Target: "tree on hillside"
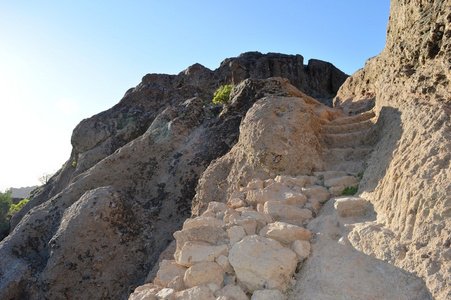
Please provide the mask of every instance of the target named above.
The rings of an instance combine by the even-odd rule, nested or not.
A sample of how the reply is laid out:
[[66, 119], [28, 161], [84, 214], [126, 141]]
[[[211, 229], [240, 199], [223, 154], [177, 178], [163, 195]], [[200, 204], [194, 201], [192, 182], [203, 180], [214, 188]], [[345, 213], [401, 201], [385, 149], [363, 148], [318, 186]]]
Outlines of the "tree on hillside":
[[9, 232], [9, 216], [8, 214], [12, 203], [11, 190], [8, 190], [4, 192], [0, 192], [0, 240], [2, 240]]
[[10, 211], [9, 209], [9, 214], [11, 217], [16, 213], [24, 206], [30, 201], [27, 199], [23, 199], [17, 204], [11, 204]]
[[46, 185], [54, 174], [52, 173], [46, 173], [44, 174], [40, 177], [37, 179], [40, 181], [42, 185]]

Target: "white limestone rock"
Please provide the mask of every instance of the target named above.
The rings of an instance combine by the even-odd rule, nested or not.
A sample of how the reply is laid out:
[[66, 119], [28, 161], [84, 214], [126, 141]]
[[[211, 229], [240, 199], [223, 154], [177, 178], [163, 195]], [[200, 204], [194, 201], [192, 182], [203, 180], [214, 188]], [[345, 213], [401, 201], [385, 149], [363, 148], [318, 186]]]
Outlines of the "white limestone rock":
[[184, 290], [176, 293], [176, 295], [175, 299], [178, 300], [201, 300], [199, 299], [206, 300], [215, 300], [215, 298], [213, 294], [209, 288], [205, 286], [195, 286], [195, 287]]
[[241, 226], [231, 226], [227, 231], [229, 237], [230, 245], [234, 246], [233, 245], [238, 242], [244, 237], [246, 236], [246, 233], [243, 227]]
[[307, 187], [302, 189], [302, 193], [306, 195], [308, 199], [316, 199], [321, 203], [323, 203], [330, 199], [331, 195], [327, 188], [323, 187], [324, 186], [312, 185], [314, 186]]
[[204, 262], [213, 262], [216, 258], [222, 254], [227, 254], [229, 248], [225, 245], [217, 246], [212, 246], [207, 243], [194, 241], [187, 241], [180, 251], [176, 252], [175, 257], [177, 263], [183, 266], [190, 267], [197, 263]]
[[364, 216], [367, 208], [369, 204], [369, 202], [362, 198], [358, 197], [342, 197], [335, 200], [334, 206], [337, 211], [339, 216], [341, 217]]
[[284, 245], [291, 245], [294, 241], [299, 240], [304, 240], [308, 241], [311, 237], [311, 232], [308, 230], [299, 226], [294, 225], [284, 222], [275, 222], [270, 224], [269, 224], [260, 231], [259, 235], [264, 237], [271, 238], [278, 241]]
[[221, 266], [214, 262], [202, 262], [194, 265], [189, 268], [186, 272], [184, 277], [185, 287], [190, 288], [197, 286], [205, 285], [208, 283], [214, 283], [221, 287], [223, 286], [224, 278], [224, 271]]
[[207, 211], [210, 211], [214, 213], [222, 212], [226, 210], [227, 209], [227, 205], [225, 203], [213, 201], [211, 202], [209, 202], [208, 206]]
[[312, 212], [308, 209], [302, 209], [295, 206], [282, 203], [278, 201], [269, 201], [264, 203], [264, 212], [270, 215], [276, 220], [286, 221], [292, 223], [299, 224], [311, 219], [313, 217]]
[[175, 290], [171, 288], [163, 288], [163, 289], [159, 291], [156, 295], [157, 298], [163, 300], [174, 300], [175, 298]]
[[206, 226], [212, 226], [221, 227], [225, 225], [224, 221], [220, 220], [216, 219], [218, 218], [201, 216], [193, 219], [188, 219], [184, 222], [183, 226], [183, 230], [184, 230], [197, 227]]
[[277, 289], [284, 290], [287, 284], [294, 272], [298, 261], [296, 254], [283, 246], [275, 240], [255, 235], [245, 237], [231, 248], [229, 255], [229, 260], [235, 271], [238, 281], [250, 292], [261, 289]]
[[154, 283], [161, 286], [167, 287], [170, 282], [176, 277], [178, 276], [182, 276], [183, 277], [187, 269], [187, 268], [182, 266], [171, 260], [162, 260], [159, 265], [159, 269], [156, 276]]
[[224, 297], [224, 299], [231, 300], [229, 299], [238, 300], [249, 300], [247, 296], [241, 288], [237, 285], [236, 285], [231, 284], [226, 286], [216, 293], [216, 295], [219, 299], [219, 297]]
[[291, 249], [295, 252], [297, 256], [299, 261], [301, 262], [308, 258], [308, 257], [310, 253], [311, 245], [309, 241], [305, 240], [298, 240], [294, 241], [291, 247]]

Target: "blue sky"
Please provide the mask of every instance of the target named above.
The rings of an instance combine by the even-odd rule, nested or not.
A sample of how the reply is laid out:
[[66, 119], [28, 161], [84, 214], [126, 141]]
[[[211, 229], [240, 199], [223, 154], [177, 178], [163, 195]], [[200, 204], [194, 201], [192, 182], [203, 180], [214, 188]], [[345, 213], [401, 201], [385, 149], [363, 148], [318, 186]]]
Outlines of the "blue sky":
[[40, 175], [57, 171], [69, 156], [71, 150], [70, 139], [73, 128], [83, 119], [111, 107], [121, 99], [126, 90], [138, 84], [146, 73], [162, 73], [175, 74], [198, 62], [211, 69], [217, 68], [222, 60], [248, 51], [273, 52], [304, 55], [305, 62], [311, 58], [328, 61], [350, 75], [363, 66], [367, 59], [380, 53], [384, 47], [390, 0], [358, 0], [238, 1], [91, 1], [14, 1], [0, 0], [0, 189], [39, 184], [37, 179]]

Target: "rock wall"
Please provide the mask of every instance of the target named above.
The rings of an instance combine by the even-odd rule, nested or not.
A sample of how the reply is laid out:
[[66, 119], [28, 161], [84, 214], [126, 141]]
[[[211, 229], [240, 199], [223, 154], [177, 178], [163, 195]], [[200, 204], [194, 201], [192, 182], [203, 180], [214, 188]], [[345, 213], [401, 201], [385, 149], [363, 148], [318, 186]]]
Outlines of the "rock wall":
[[[212, 200], [221, 202], [225, 202], [236, 192], [252, 178], [256, 177], [264, 179], [272, 178], [277, 174], [301, 175], [324, 169], [322, 157], [324, 151], [321, 143], [320, 128], [329, 121], [328, 118], [333, 118], [335, 112], [297, 90], [284, 79], [276, 82], [281, 89], [279, 93], [274, 93], [274, 87], [267, 89], [271, 94], [258, 100], [247, 113], [240, 127], [240, 135], [238, 143], [227, 154], [211, 163], [200, 179], [194, 200], [192, 211], [194, 215], [200, 215]], [[240, 97], [232, 97], [232, 104], [237, 101]]]
[[[241, 120], [254, 102], [266, 95], [292, 96], [303, 94], [285, 79], [258, 80], [267, 76], [278, 75], [295, 80], [299, 87], [305, 87], [308, 91], [327, 98], [334, 94], [346, 76], [328, 63], [316, 61], [312, 67], [304, 66], [302, 57], [277, 54], [248, 53], [226, 61], [216, 70], [212, 71], [198, 64], [194, 65], [177, 75], [151, 74], [144, 76], [140, 84], [127, 92], [119, 103], [110, 109], [83, 121], [74, 129], [71, 142], [73, 146], [71, 156], [63, 167], [12, 220], [13, 231], [0, 244], [0, 253], [3, 258], [0, 262], [0, 299], [81, 298], [126, 299], [133, 288], [142, 283], [162, 252], [173, 239], [172, 233], [181, 228], [183, 222], [191, 213], [191, 204], [199, 178], [212, 161], [226, 154], [237, 142]], [[233, 102], [223, 107], [210, 104], [214, 91], [221, 84], [237, 83], [244, 80], [234, 91]], [[296, 107], [287, 100], [286, 108]], [[238, 78], [238, 70], [247, 70]], [[270, 72], [261, 69], [270, 66]]]
[[422, 1], [392, 0], [387, 33], [387, 43], [381, 55], [369, 60], [363, 69], [352, 75], [341, 88], [333, 103], [349, 113], [374, 104], [383, 138], [376, 146], [361, 184], [364, 198], [370, 199], [376, 210], [379, 229], [375, 230], [370, 225], [356, 228], [350, 238], [356, 248], [423, 277], [434, 297], [438, 299], [451, 299], [450, 277], [451, 259], [450, 239], [451, 185], [450, 181], [451, 135], [450, 123], [451, 105], [450, 81], [451, 77], [451, 43], [451, 1]]

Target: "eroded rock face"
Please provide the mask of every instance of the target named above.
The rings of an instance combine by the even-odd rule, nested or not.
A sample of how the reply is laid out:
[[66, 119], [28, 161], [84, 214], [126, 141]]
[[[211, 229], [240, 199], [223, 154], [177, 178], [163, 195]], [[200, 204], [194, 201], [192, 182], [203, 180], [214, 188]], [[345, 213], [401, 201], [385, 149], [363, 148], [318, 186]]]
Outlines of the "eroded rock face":
[[[138, 217], [137, 211], [133, 211], [126, 195], [122, 195], [109, 186], [105, 188], [98, 188], [87, 192], [76, 202], [66, 209], [60, 223], [58, 230], [49, 242], [50, 248], [49, 258], [45, 267], [40, 276], [38, 285], [33, 287], [30, 298], [34, 297], [42, 287], [48, 287], [45, 297], [50, 299], [57, 298], [62, 294], [77, 295], [81, 297], [92, 298], [98, 295], [100, 286], [102, 298], [119, 298], [124, 297], [123, 291], [115, 289], [109, 289], [108, 285], [112, 282], [118, 285], [126, 285], [132, 282], [138, 283], [149, 265], [150, 248], [145, 245], [153, 243], [144, 225], [130, 221]], [[116, 262], [121, 259], [120, 265]], [[136, 241], [144, 239], [141, 243]], [[68, 286], [69, 281], [72, 285]]]
[[[16, 214], [12, 222], [13, 231], [0, 245], [0, 255], [9, 259], [0, 261], [0, 298], [27, 298], [31, 299], [71, 297], [75, 295], [81, 298], [123, 298], [137, 285], [143, 282], [159, 255], [172, 240], [172, 233], [180, 229], [183, 221], [190, 216], [191, 202], [199, 178], [211, 161], [227, 153], [238, 140], [239, 126], [248, 109], [259, 99], [266, 96], [294, 97], [303, 94], [285, 78], [261, 79], [271, 75], [279, 75], [290, 78], [302, 78], [298, 85], [326, 97], [331, 94], [330, 88], [324, 91], [322, 85], [308, 85], [309, 75], [299, 56], [248, 54], [246, 60], [265, 62], [248, 65], [239, 58], [232, 59], [213, 72], [197, 64], [177, 75], [147, 74], [138, 86], [127, 91], [122, 100], [109, 110], [82, 121], [74, 130], [72, 138], [73, 151], [66, 164], [20, 213]], [[209, 104], [215, 91], [220, 84], [240, 83], [232, 80], [231, 72], [241, 66], [250, 72], [239, 80], [245, 80], [233, 91], [231, 103], [223, 107]], [[279, 68], [270, 74], [256, 69], [271, 63]], [[344, 75], [329, 64], [324, 63], [324, 71]], [[200, 237], [204, 234], [193, 229], [185, 238]], [[172, 289], [180, 288], [180, 276], [168, 285]], [[83, 227], [83, 217], [91, 224], [92, 229]], [[248, 230], [248, 220], [236, 220]], [[165, 298], [175, 294], [169, 290], [164, 290]], [[330, 76], [325, 74], [325, 84], [329, 87]], [[109, 207], [111, 201], [121, 209]], [[237, 61], [231, 68], [228, 63], [232, 61]], [[225, 265], [220, 252], [218, 259]], [[192, 290], [194, 294], [204, 291]]]
[[[371, 231], [371, 226], [357, 229], [353, 238], [359, 237], [364, 252], [389, 261], [400, 267], [423, 277], [434, 297], [438, 299], [451, 298], [451, 284], [449, 280], [450, 258], [443, 254], [449, 252], [451, 236], [450, 223], [451, 166], [451, 125], [450, 121], [451, 107], [450, 71], [451, 51], [451, 1], [410, 1], [392, 0], [386, 46], [380, 55], [369, 60], [363, 69], [351, 76], [341, 88], [334, 103], [351, 113], [372, 104], [379, 118], [377, 126], [383, 137], [373, 153], [361, 184], [361, 189], [365, 190], [364, 197], [371, 201], [377, 213], [377, 223], [386, 225], [378, 231]], [[384, 240], [377, 247], [373, 240]], [[392, 232], [393, 238], [387, 239], [387, 232]], [[405, 249], [406, 253], [401, 255], [398, 249]], [[392, 249], [393, 253], [389, 254], [387, 249]], [[375, 246], [371, 251], [368, 245]]]
[[258, 52], [250, 52], [241, 55], [236, 58], [227, 59], [222, 62], [220, 68], [221, 72], [227, 72], [230, 81], [236, 84], [247, 78], [258, 79], [272, 77], [281, 77], [289, 79], [294, 86], [315, 98], [323, 98], [328, 102], [327, 98], [333, 97], [333, 91], [338, 89], [347, 77], [347, 75], [337, 69], [331, 64], [323, 61], [311, 59], [305, 67], [303, 61], [303, 57], [299, 55], [282, 55], [275, 53], [271, 53], [264, 55]]
[[[324, 118], [321, 113], [328, 109], [315, 100], [297, 91], [295, 96], [265, 97], [256, 102], [248, 112], [240, 125], [240, 135], [238, 143], [225, 155], [211, 164], [200, 179], [193, 205], [193, 213], [198, 216], [206, 209], [209, 202], [213, 199], [219, 202], [227, 202], [244, 185], [253, 178], [267, 179], [278, 174], [297, 175], [309, 173], [325, 168], [322, 158], [323, 150], [320, 133], [322, 125], [328, 122], [329, 113]], [[258, 201], [270, 196], [271, 191], [260, 191], [252, 197], [249, 195], [249, 201]], [[277, 85], [282, 85], [290, 95], [294, 88], [285, 81], [279, 81]], [[287, 216], [277, 216], [282, 219]]]

